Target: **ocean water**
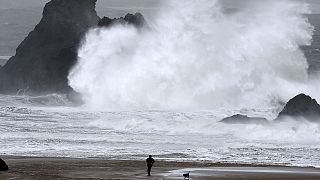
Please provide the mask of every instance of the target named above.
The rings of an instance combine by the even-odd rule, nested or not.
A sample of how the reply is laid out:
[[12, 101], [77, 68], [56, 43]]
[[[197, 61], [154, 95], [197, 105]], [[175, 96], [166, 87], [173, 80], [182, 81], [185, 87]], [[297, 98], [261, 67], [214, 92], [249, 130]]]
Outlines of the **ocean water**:
[[[283, 107], [285, 102], [301, 91], [310, 94], [319, 101], [319, 81], [308, 79], [308, 63], [312, 58], [313, 67], [317, 66], [318, 31], [312, 31], [313, 26], [318, 30], [319, 15], [310, 15], [310, 10], [306, 4], [294, 1], [274, 1], [256, 2], [233, 12], [226, 12], [218, 1], [201, 0], [197, 1], [187, 0], [183, 2], [172, 0], [160, 4], [156, 14], [149, 30], [142, 33], [129, 26], [119, 26], [109, 29], [97, 29], [89, 31], [82, 48], [79, 51], [79, 62], [69, 75], [70, 85], [83, 96], [85, 102], [84, 106], [76, 107], [63, 95], [56, 94], [36, 97], [0, 95], [0, 155], [61, 157], [121, 159], [143, 159], [151, 153], [158, 159], [185, 161], [185, 160], [200, 161], [275, 164], [320, 167], [320, 131], [319, 124], [302, 121], [283, 122], [265, 126], [261, 125], [234, 125], [218, 123], [223, 118], [239, 113], [257, 117], [264, 117], [271, 121]], [[33, 7], [1, 9], [0, 44], [0, 59], [6, 59], [14, 53], [14, 49], [39, 20], [41, 9]], [[152, 5], [126, 8], [121, 5], [115, 4], [99, 11], [117, 16], [125, 11], [143, 10], [147, 12], [154, 12]], [[303, 50], [311, 55], [304, 56], [301, 46], [306, 46]], [[308, 14], [311, 25], [304, 14]]]
[[276, 164], [306, 166], [320, 166], [320, 134], [319, 125], [306, 122], [286, 122], [268, 126], [256, 125], [228, 125], [217, 122], [222, 118], [235, 113], [244, 113], [254, 116], [268, 116], [271, 120], [274, 115], [270, 110], [246, 109], [232, 111], [224, 109], [212, 111], [114, 111], [96, 112], [82, 108], [70, 106], [63, 96], [53, 95], [41, 97], [15, 96], [1, 96], [0, 109], [0, 144], [1, 155], [61, 157], [67, 157], [86, 158], [90, 157], [112, 159], [142, 159], [153, 153], [156, 159], [187, 161], [185, 160], [200, 161], [247, 163]]

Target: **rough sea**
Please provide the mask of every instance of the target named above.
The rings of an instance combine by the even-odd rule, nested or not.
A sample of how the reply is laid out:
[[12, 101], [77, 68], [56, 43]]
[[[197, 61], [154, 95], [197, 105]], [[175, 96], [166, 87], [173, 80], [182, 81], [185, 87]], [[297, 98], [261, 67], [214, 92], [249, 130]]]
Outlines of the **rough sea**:
[[[152, 154], [158, 159], [185, 161], [189, 160], [197, 161], [273, 164], [320, 167], [320, 125], [308, 122], [284, 122], [271, 125], [234, 125], [218, 123], [221, 119], [238, 113], [259, 117], [264, 117], [271, 121], [282, 108], [284, 102], [260, 107], [240, 108], [224, 106], [213, 108], [209, 110], [176, 110], [178, 105], [169, 101], [165, 103], [172, 106], [171, 110], [157, 110], [162, 108], [140, 108], [140, 104], [134, 104], [135, 110], [103, 110], [101, 107], [117, 100], [97, 94], [97, 98], [107, 99], [108, 103], [97, 104], [101, 108], [92, 105], [92, 99], [87, 98], [88, 104], [80, 107], [73, 106], [64, 95], [51, 94], [53, 95], [32, 97], [28, 96], [0, 95], [0, 155], [64, 157], [86, 158], [90, 157], [112, 159], [144, 159], [147, 155]], [[0, 66], [9, 57], [13, 55], [17, 46], [41, 18], [41, 6], [22, 7], [0, 7]], [[320, 15], [313, 14], [308, 16], [312, 24], [316, 29], [313, 38], [312, 46], [304, 48], [309, 62], [314, 67], [319, 66], [320, 51], [318, 30], [320, 22]], [[152, 12], [152, 8], [139, 6], [132, 9], [114, 5], [110, 8], [99, 9], [99, 14], [114, 16], [123, 15], [125, 11], [145, 10], [147, 14]], [[135, 96], [132, 91], [124, 91], [130, 95]], [[153, 93], [157, 101], [162, 98]], [[75, 85], [81, 94], [83, 89]], [[113, 95], [119, 95], [118, 92], [109, 92]], [[83, 96], [94, 97], [92, 93]], [[154, 101], [141, 102], [141, 104], [149, 103]], [[309, 71], [317, 71], [316, 67]], [[174, 96], [180, 92], [169, 94]], [[159, 107], [166, 106], [160, 103]], [[119, 105], [122, 109], [126, 106]], [[76, 72], [79, 76], [82, 72]], [[288, 97], [280, 100], [288, 100]], [[315, 88], [312, 92], [320, 89]], [[199, 102], [195, 100], [190, 103]], [[75, 78], [74, 83], [78, 83]], [[222, 97], [227, 96], [222, 93]]]
[[237, 113], [244, 113], [259, 116], [265, 116], [270, 111], [257, 109], [233, 111], [224, 110], [208, 111], [189, 111], [185, 112], [175, 111], [125, 111], [93, 112], [82, 108], [70, 106], [63, 96], [55, 95], [39, 97], [17, 96], [2, 96], [0, 104], [0, 145], [1, 155], [61, 157], [121, 159], [144, 159], [148, 154], [152, 154], [158, 159], [185, 161], [201, 161], [247, 163], [291, 165], [304, 166], [320, 166], [320, 134], [319, 125], [305, 122], [282, 123], [268, 126], [260, 125], [233, 125], [218, 123], [221, 118]]

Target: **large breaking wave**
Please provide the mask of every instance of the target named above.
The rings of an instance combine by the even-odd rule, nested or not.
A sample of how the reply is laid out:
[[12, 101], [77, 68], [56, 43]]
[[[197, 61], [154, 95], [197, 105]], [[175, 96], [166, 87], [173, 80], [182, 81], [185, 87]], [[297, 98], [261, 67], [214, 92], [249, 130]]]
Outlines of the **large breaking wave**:
[[298, 93], [305, 92], [319, 99], [316, 91], [319, 86], [319, 82], [310, 82], [307, 72], [308, 65], [300, 46], [309, 45], [312, 39], [313, 28], [305, 16], [309, 11], [308, 5], [300, 2], [287, 0], [277, 1], [270, 0], [264, 1], [249, 1], [239, 9], [227, 9], [217, 0], [168, 0], [163, 2], [155, 19], [149, 22], [149, 28], [139, 30], [129, 25], [116, 25], [110, 28], [94, 29], [88, 32], [82, 46], [79, 50], [79, 61], [69, 75], [70, 86], [76, 91], [80, 93], [88, 106], [101, 109], [206, 109], [220, 107], [233, 108], [268, 107], [282, 101], [286, 101]]

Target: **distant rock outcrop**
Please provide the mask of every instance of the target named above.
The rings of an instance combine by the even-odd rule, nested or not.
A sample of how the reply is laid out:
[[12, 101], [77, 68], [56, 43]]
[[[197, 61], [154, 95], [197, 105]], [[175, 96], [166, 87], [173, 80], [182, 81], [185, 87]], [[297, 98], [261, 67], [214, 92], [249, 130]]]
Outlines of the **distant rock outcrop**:
[[268, 120], [264, 118], [254, 117], [249, 117], [244, 115], [238, 114], [237, 115], [233, 115], [233, 116], [222, 119], [220, 122], [228, 124], [268, 124], [269, 122]]
[[[320, 122], [320, 106], [315, 99], [313, 99], [309, 96], [304, 94], [300, 94], [288, 101], [283, 110], [279, 113], [278, 117], [273, 121], [272, 122], [277, 122], [289, 119], [294, 120], [305, 120], [313, 122]], [[220, 122], [228, 124], [270, 124], [271, 122], [266, 119], [265, 118], [249, 117], [245, 115], [242, 115], [238, 114], [233, 116], [222, 119]]]
[[53, 0], [46, 4], [44, 9], [42, 18], [40, 22], [35, 28], [23, 41], [16, 50], [16, 54], [1, 68], [0, 77], [0, 93], [18, 92], [20, 90], [26, 90], [33, 93], [42, 94], [57, 92], [67, 92], [71, 90], [68, 85], [67, 77], [70, 69], [75, 63], [77, 58], [77, 49], [81, 40], [89, 28], [97, 25], [99, 18], [95, 10], [96, 0]]
[[141, 28], [141, 27], [145, 26], [146, 22], [142, 14], [140, 13], [131, 14], [129, 13], [124, 17], [116, 18], [112, 19], [108, 17], [104, 17], [99, 21], [98, 26], [101, 27], [109, 27], [110, 25], [117, 24], [128, 24], [136, 26], [137, 28]]
[[296, 119], [294, 118], [302, 118], [311, 121], [316, 121], [320, 122], [320, 106], [314, 98], [313, 100], [310, 96], [303, 94], [299, 94], [289, 101], [284, 108], [279, 114], [276, 120], [282, 120], [288, 117]]
[[9, 169], [7, 164], [0, 158], [0, 171], [7, 171]]

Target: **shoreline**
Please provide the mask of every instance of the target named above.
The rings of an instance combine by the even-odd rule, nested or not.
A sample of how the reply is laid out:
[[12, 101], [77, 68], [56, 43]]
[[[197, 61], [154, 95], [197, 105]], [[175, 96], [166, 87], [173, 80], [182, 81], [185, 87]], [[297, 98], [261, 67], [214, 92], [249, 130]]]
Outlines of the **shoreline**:
[[46, 157], [14, 156], [0, 156], [9, 165], [9, 171], [0, 172], [0, 179], [8, 179], [12, 178], [17, 179], [170, 179], [183, 179], [182, 174], [190, 171], [191, 178], [194, 179], [253, 179], [274, 179], [278, 178], [285, 179], [320, 179], [320, 169], [313, 167], [300, 167], [271, 165], [253, 164], [219, 163], [205, 162], [184, 162], [156, 160], [156, 162], [152, 170], [152, 176], [150, 177], [146, 176], [146, 165], [144, 160], [111, 160], [99, 158], [68, 158]]
[[[158, 155], [153, 155], [157, 160], [159, 162], [171, 163], [188, 164], [200, 165], [204, 167], [271, 167], [294, 168], [310, 168], [319, 169], [320, 171], [320, 166], [306, 165], [298, 165], [286, 163], [280, 163], [282, 162], [275, 163], [253, 162], [221, 161], [206, 160], [202, 160], [198, 159], [198, 160], [179, 158], [175, 159], [169, 158], [160, 158], [156, 156]], [[145, 158], [134, 158], [130, 159], [130, 158], [108, 157], [72, 157], [54, 156], [22, 155], [0, 155], [0, 158], [4, 159], [8, 159], [12, 160], [17, 159], [45, 159], [68, 160], [86, 160], [109, 161], [118, 161], [127, 162], [134, 161], [138, 162], [143, 161], [147, 158], [147, 154]]]

